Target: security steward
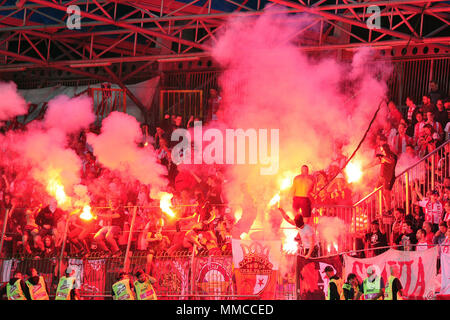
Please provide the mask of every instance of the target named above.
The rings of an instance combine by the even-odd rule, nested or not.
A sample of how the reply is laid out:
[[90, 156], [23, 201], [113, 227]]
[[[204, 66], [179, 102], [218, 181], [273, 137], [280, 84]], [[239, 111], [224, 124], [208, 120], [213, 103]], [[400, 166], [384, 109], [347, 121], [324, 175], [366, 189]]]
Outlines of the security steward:
[[79, 289], [75, 288], [76, 284], [76, 280], [75, 273], [76, 275], [76, 270], [70, 267], [68, 267], [65, 272], [65, 276], [61, 277], [57, 287], [56, 295], [55, 296], [55, 300], [80, 300], [79, 295]]
[[135, 295], [133, 289], [133, 284], [131, 280], [126, 272], [120, 272], [116, 282], [112, 285], [113, 299], [114, 300], [135, 300]]
[[359, 283], [357, 277], [354, 273], [350, 273], [347, 277], [347, 281], [343, 284], [342, 291], [341, 300], [356, 300], [356, 297], [358, 297], [359, 287]]
[[402, 295], [403, 297], [403, 290], [402, 285], [399, 279], [398, 278], [399, 273], [399, 269], [397, 265], [394, 265], [390, 267], [390, 275], [387, 281], [386, 287], [385, 289], [384, 300], [403, 300]]
[[6, 294], [8, 300], [30, 300], [30, 298], [25, 281], [23, 279], [21, 272], [15, 272], [13, 276], [7, 284], [0, 289], [0, 296], [4, 296]]
[[27, 273], [29, 277], [26, 281], [26, 285], [27, 285], [31, 301], [32, 300], [49, 300], [48, 292], [46, 283], [43, 277], [39, 275], [36, 269], [32, 267], [30, 268], [29, 268]]
[[135, 275], [138, 279], [138, 280], [134, 282], [134, 286], [136, 294], [136, 299], [139, 300], [157, 300], [156, 292], [154, 290], [152, 284], [156, 282], [156, 279], [148, 275], [142, 270], [138, 270]]
[[360, 294], [362, 293], [364, 300], [382, 300], [384, 295], [384, 283], [381, 277], [376, 272], [374, 266], [369, 266], [367, 269], [367, 278], [362, 282], [360, 290]]
[[328, 290], [327, 293], [326, 300], [339, 300], [341, 299], [342, 287], [342, 279], [341, 279], [336, 275], [334, 270], [331, 266], [327, 266], [324, 271], [325, 271], [326, 275], [329, 280]]

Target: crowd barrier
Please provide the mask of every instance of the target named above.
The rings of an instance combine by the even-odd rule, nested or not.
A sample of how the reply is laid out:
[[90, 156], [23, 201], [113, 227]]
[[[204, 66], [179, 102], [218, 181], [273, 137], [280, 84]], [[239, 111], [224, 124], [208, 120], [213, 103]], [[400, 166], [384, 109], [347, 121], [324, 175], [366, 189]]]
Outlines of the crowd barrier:
[[[238, 294], [231, 255], [219, 256], [194, 255], [185, 251], [180, 251], [170, 256], [166, 255], [156, 255], [150, 268], [145, 254], [133, 255], [130, 259], [128, 270], [133, 274], [140, 268], [156, 279], [154, 287], [160, 300], [236, 300], [259, 299], [258, 295], [250, 295]], [[310, 299], [320, 299], [324, 297], [324, 288], [328, 284], [323, 270], [325, 265], [333, 265], [339, 276], [343, 276], [343, 270], [344, 256], [353, 257], [358, 257], [361, 252], [368, 253], [372, 249], [352, 251], [306, 259], [296, 254], [282, 254], [274, 294], [274, 300], [296, 300], [309, 299], [301, 294], [305, 287], [310, 287], [313, 278], [320, 294], [311, 295]], [[86, 300], [112, 300], [112, 291], [111, 287], [124, 267], [123, 260], [119, 258], [109, 258], [93, 257], [82, 259], [69, 257], [64, 259], [63, 270], [70, 265], [77, 270], [77, 279], [80, 289], [80, 296]], [[24, 275], [30, 266], [36, 268], [46, 281], [50, 296], [55, 295], [58, 278], [58, 257], [39, 259], [0, 259], [0, 282], [6, 283], [15, 272], [20, 270]], [[317, 277], [302, 277], [300, 258], [310, 263], [317, 264]], [[398, 249], [398, 246], [390, 246], [383, 249]], [[435, 295], [434, 299], [444, 299], [444, 296]], [[407, 277], [418, 278], [414, 274]]]
[[[130, 257], [128, 271], [133, 274], [139, 269], [144, 270], [156, 279], [154, 286], [159, 299], [166, 300], [222, 300], [259, 299], [254, 295], [238, 295], [236, 288], [233, 272], [231, 255], [219, 256], [194, 256], [188, 252], [183, 251], [170, 255], [158, 255], [154, 257], [151, 269], [148, 264], [147, 255], [135, 256]], [[111, 287], [124, 267], [124, 261], [120, 258], [101, 258], [91, 257], [86, 259], [72, 258], [65, 258], [61, 267], [63, 271], [69, 265], [77, 270], [77, 280], [80, 286], [80, 294], [83, 299], [90, 300], [106, 300], [111, 299]], [[48, 287], [50, 296], [54, 296], [58, 280], [58, 257], [53, 258], [33, 259], [0, 259], [0, 282], [4, 283], [8, 281], [16, 271], [26, 274], [27, 269], [34, 266], [44, 278]], [[293, 275], [295, 274], [295, 262], [294, 255], [282, 257], [291, 264], [290, 272], [278, 275], [277, 284], [276, 299], [294, 299], [295, 293], [295, 284]]]

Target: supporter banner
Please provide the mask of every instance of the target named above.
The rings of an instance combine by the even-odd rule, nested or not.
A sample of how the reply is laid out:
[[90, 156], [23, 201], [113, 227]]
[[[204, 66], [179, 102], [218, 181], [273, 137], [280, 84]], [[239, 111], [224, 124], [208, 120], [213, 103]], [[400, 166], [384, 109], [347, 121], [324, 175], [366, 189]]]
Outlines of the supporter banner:
[[[232, 273], [232, 258], [224, 256], [212, 256], [208, 257], [199, 257], [195, 259], [195, 267], [194, 271], [196, 288], [193, 288], [198, 295], [231, 295], [234, 293]], [[206, 297], [206, 299], [214, 299], [219, 300], [224, 298], [218, 297]]]
[[235, 273], [237, 292], [238, 295], [257, 295], [262, 299], [270, 300], [275, 298], [275, 294], [277, 278], [277, 273], [281, 256], [281, 251], [282, 245], [281, 241], [261, 241], [232, 239], [233, 264], [235, 269]]
[[16, 260], [10, 259], [6, 260], [2, 259], [0, 261], [1, 265], [0, 263], [1, 269], [0, 267], [1, 273], [1, 278], [0, 282], [7, 282], [9, 281], [11, 277], [11, 273], [14, 268], [15, 270], [15, 266], [13, 269], [14, 261]]
[[76, 280], [76, 286], [74, 287], [81, 289], [84, 282], [83, 269], [83, 260], [81, 259], [72, 259], [72, 258], [68, 260], [68, 267], [72, 268], [72, 269], [76, 270], [75, 276]]
[[[169, 259], [165, 258], [161, 259], [156, 259], [153, 261], [152, 276], [156, 278], [157, 282], [153, 285], [159, 298], [164, 299], [188, 299], [189, 289], [189, 282], [190, 264], [191, 260], [190, 257], [174, 257]], [[168, 297], [168, 296], [176, 295], [176, 297]]]
[[434, 281], [436, 273], [436, 261], [439, 248], [435, 247], [424, 251], [400, 251], [391, 249], [375, 257], [364, 259], [359, 259], [344, 255], [344, 265], [345, 267], [344, 278], [350, 273], [356, 274], [360, 281], [364, 280], [367, 276], [366, 271], [369, 266], [374, 266], [377, 274], [381, 276], [386, 284], [391, 265], [398, 265], [400, 272], [400, 281], [403, 287], [403, 291], [406, 296], [430, 299], [434, 298]]
[[300, 300], [325, 300], [328, 288], [329, 280], [326, 276], [324, 269], [328, 266], [332, 267], [339, 277], [342, 273], [342, 263], [339, 256], [329, 257], [317, 259], [306, 259], [299, 255], [297, 259], [298, 267], [298, 274], [300, 294]]
[[[82, 295], [99, 295], [104, 294], [106, 283], [105, 279], [106, 267], [106, 263], [105, 259], [100, 259], [92, 260], [88, 259], [84, 260], [83, 269], [83, 278]], [[92, 299], [101, 300], [104, 298], [101, 297], [97, 298], [84, 298], [87, 299]]]
[[440, 294], [445, 295], [450, 295], [450, 254], [447, 254], [441, 253], [441, 258], [440, 256], [441, 262], [441, 272], [442, 276], [441, 281], [441, 287]]

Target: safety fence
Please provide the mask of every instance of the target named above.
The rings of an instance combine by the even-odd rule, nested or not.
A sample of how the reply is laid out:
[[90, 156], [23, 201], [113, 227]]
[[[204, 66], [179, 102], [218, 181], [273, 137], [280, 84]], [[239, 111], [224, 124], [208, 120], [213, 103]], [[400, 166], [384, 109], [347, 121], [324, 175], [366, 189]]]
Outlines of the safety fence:
[[203, 112], [204, 108], [203, 103], [203, 90], [160, 90], [160, 96], [159, 121], [163, 121], [162, 120], [165, 114], [176, 115], [181, 115], [184, 121], [188, 120], [190, 116], [201, 118], [204, 116]]
[[[335, 205], [322, 205], [313, 207], [311, 225], [317, 234], [316, 238], [320, 255], [326, 255], [354, 249], [355, 228], [354, 221], [360, 221], [355, 218], [355, 211], [353, 206]], [[139, 225], [133, 217], [149, 214], [149, 212], [157, 211], [161, 214], [159, 205], [150, 206], [126, 206], [122, 208], [129, 211], [129, 219], [115, 237], [116, 242], [122, 253], [120, 259], [124, 260], [129, 252], [144, 252], [153, 248], [145, 240], [149, 232], [155, 232], [155, 230], [146, 229], [146, 224], [141, 221]], [[22, 234], [7, 231], [8, 218], [3, 219], [0, 247], [4, 257], [20, 258], [25, 256], [23, 246], [16, 243], [23, 240]], [[160, 234], [167, 239], [167, 243], [159, 250], [170, 254], [172, 245], [190, 229], [189, 225], [179, 224], [174, 220], [168, 219]], [[66, 231], [58, 234], [65, 246], [55, 248], [59, 255], [59, 261], [65, 255], [70, 255], [75, 258], [87, 254], [79, 249], [80, 244], [76, 236], [70, 236], [71, 232]], [[347, 230], [342, 230], [341, 235], [332, 239], [327, 239], [319, 232], [318, 227], [323, 218], [337, 218]], [[94, 237], [101, 228], [97, 226], [83, 238], [88, 244], [98, 244]], [[229, 239], [225, 243], [219, 244], [215, 254], [230, 255]], [[281, 227], [276, 228], [280, 235], [297, 234], [295, 226]], [[239, 207], [231, 204], [216, 204], [219, 211], [229, 210], [231, 213]], [[196, 205], [174, 205], [170, 207], [177, 213], [189, 207], [195, 209]], [[286, 249], [286, 253], [295, 253], [297, 248], [302, 249], [302, 245], [297, 243], [294, 248]], [[92, 207], [92, 211], [95, 216], [97, 210], [114, 209], [110, 207]], [[256, 227], [248, 229], [248, 234], [265, 231]], [[233, 228], [229, 225], [227, 233], [230, 239], [233, 232]], [[88, 258], [95, 257], [97, 251], [89, 252]], [[42, 255], [38, 253], [30, 253], [29, 258]], [[94, 219], [89, 222], [92, 229], [96, 223]], [[64, 219], [67, 229], [70, 225], [69, 220]], [[199, 252], [208, 252], [205, 248]], [[101, 255], [107, 256], [106, 252]], [[185, 252], [192, 249], [185, 249]]]
[[[450, 71], [450, 57], [434, 57], [426, 59], [422, 58], [396, 60], [392, 61], [393, 71], [388, 83], [389, 89], [389, 98], [403, 111], [407, 110], [404, 106], [407, 95], [418, 105], [421, 103], [422, 96], [428, 94], [430, 90], [429, 85], [430, 81], [434, 80], [438, 83], [440, 91], [445, 94], [450, 92], [450, 83], [448, 80], [448, 75]], [[218, 89], [218, 80], [221, 74], [221, 70], [209, 70], [207, 71], [167, 71], [163, 73], [161, 85], [163, 89], [177, 89], [202, 90], [205, 98], [208, 99], [208, 92], [210, 88]]]
[[[220, 256], [211, 256], [201, 255], [195, 256], [186, 252], [178, 252], [170, 256], [166, 255], [154, 256], [150, 268], [148, 255], [134, 256], [130, 258], [128, 271], [134, 275], [137, 270], [141, 269], [147, 272], [156, 279], [154, 287], [160, 300], [219, 300], [258, 299], [256, 295], [238, 295], [233, 272], [232, 255]], [[69, 266], [77, 271], [77, 281], [81, 297], [86, 300], [111, 299], [112, 285], [117, 279], [120, 272], [124, 270], [123, 260], [119, 258], [97, 258], [93, 257], [84, 259], [74, 258], [65, 258], [63, 263], [62, 270]], [[29, 267], [34, 267], [43, 276], [47, 284], [50, 296], [54, 296], [58, 281], [58, 257], [53, 258], [33, 259], [0, 259], [0, 268], [1, 282], [7, 282], [17, 270], [25, 275]], [[278, 274], [275, 299], [294, 299], [295, 289], [295, 255], [284, 255], [282, 263], [290, 265], [286, 272]]]
[[201, 89], [206, 93], [210, 88], [218, 89], [218, 77], [222, 72], [218, 70], [214, 70], [212, 71], [167, 71], [163, 73], [161, 80], [163, 87], [167, 89], [184, 89], [197, 90]]
[[384, 191], [383, 187], [379, 187], [353, 205], [355, 212], [355, 220], [353, 225], [355, 226], [355, 232], [360, 234], [366, 231], [369, 223], [374, 220], [380, 218], [384, 228], [388, 237], [388, 241], [393, 241], [390, 238], [394, 219], [393, 215], [386, 212], [386, 201], [385, 196], [391, 198], [391, 209], [400, 208], [404, 209], [407, 215], [418, 209], [417, 201], [424, 197], [428, 197], [431, 190], [438, 190], [440, 195], [443, 195], [444, 190], [443, 183], [444, 179], [450, 177], [450, 160], [449, 156], [450, 146], [450, 140], [446, 142], [404, 170], [400, 173], [396, 175], [396, 179], [389, 195], [383, 195]]
[[[166, 255], [155, 256], [150, 268], [147, 255], [133, 256], [130, 260], [129, 273], [135, 282], [134, 273], [140, 269], [150, 274], [156, 281], [153, 285], [160, 300], [250, 300], [259, 299], [258, 295], [244, 294], [238, 294], [232, 255], [220, 256], [194, 255], [184, 252], [179, 252], [170, 256]], [[409, 249], [402, 248], [399, 252], [399, 246], [391, 246], [362, 250], [357, 250], [308, 259], [296, 254], [283, 254], [280, 259], [273, 300], [297, 300], [324, 299], [327, 285], [327, 279], [324, 270], [325, 266], [332, 265], [338, 275], [343, 277], [355, 268], [351, 265], [346, 265], [347, 270], [344, 274], [344, 265], [347, 257], [363, 263], [366, 269], [368, 265], [364, 259], [355, 258], [366, 255], [372, 257], [371, 264], [377, 264], [372, 259], [387, 260], [383, 255], [375, 256], [369, 253], [373, 250], [391, 250], [392, 259], [411, 259], [412, 267], [399, 270], [408, 273], [401, 281], [415, 281], [419, 277], [417, 272], [424, 272], [415, 263], [427, 263], [433, 268], [429, 270], [433, 275], [426, 275], [426, 282], [434, 281], [436, 274], [440, 273], [440, 265], [444, 263], [449, 264], [449, 259], [438, 264], [438, 260], [442, 260], [438, 254], [414, 249], [417, 245], [411, 244]], [[64, 258], [64, 269], [69, 266], [76, 270], [77, 286], [80, 291], [80, 295], [83, 300], [112, 300], [112, 284], [118, 280], [119, 273], [124, 270], [123, 260], [115, 258], [97, 258], [93, 257], [88, 259]], [[15, 272], [26, 274], [28, 268], [32, 267], [36, 269], [46, 282], [50, 297], [54, 297], [59, 278], [58, 273], [57, 258], [46, 258], [44, 259], [0, 259], [0, 284], [8, 282]], [[438, 245], [439, 251], [449, 253], [450, 245]], [[365, 271], [358, 268], [359, 276], [363, 277]], [[310, 274], [309, 268], [314, 267], [315, 274]], [[421, 259], [429, 256], [433, 257], [431, 261]], [[309, 290], [313, 291], [310, 296], [304, 292]], [[312, 290], [314, 286], [318, 287]]]
[[411, 97], [417, 105], [421, 103], [423, 95], [427, 95], [430, 91], [429, 82], [434, 79], [438, 84], [440, 90], [445, 94], [450, 91], [450, 82], [448, 81], [448, 77], [450, 70], [450, 58], [445, 57], [443, 58], [417, 59], [393, 61], [393, 71], [389, 82], [390, 98], [398, 105], [404, 104], [407, 96]]
[[107, 117], [111, 112], [116, 111], [126, 112], [126, 93], [124, 89], [119, 89], [111, 88], [111, 84], [102, 84], [102, 88], [89, 88], [89, 96], [93, 99], [94, 111], [99, 121]]
[[420, 200], [421, 196], [428, 197], [430, 190], [438, 190], [441, 196], [444, 192], [443, 181], [450, 176], [450, 141], [448, 141], [431, 152], [396, 176], [396, 180], [392, 190], [392, 200], [395, 207], [400, 207], [404, 208], [407, 214], [412, 212], [413, 206], [416, 199]]

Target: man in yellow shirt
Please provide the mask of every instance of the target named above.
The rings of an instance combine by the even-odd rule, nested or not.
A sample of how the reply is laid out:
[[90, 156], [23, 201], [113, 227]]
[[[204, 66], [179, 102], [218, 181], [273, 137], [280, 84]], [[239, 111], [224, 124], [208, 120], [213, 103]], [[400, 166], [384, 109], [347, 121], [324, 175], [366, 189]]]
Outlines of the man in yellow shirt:
[[293, 199], [293, 203], [294, 215], [298, 213], [299, 209], [301, 209], [301, 213], [304, 219], [305, 224], [308, 224], [309, 220], [311, 216], [311, 202], [310, 198], [314, 189], [315, 182], [313, 177], [309, 173], [309, 169], [307, 165], [303, 165], [301, 169], [301, 174], [295, 177], [291, 188], [290, 193]]

